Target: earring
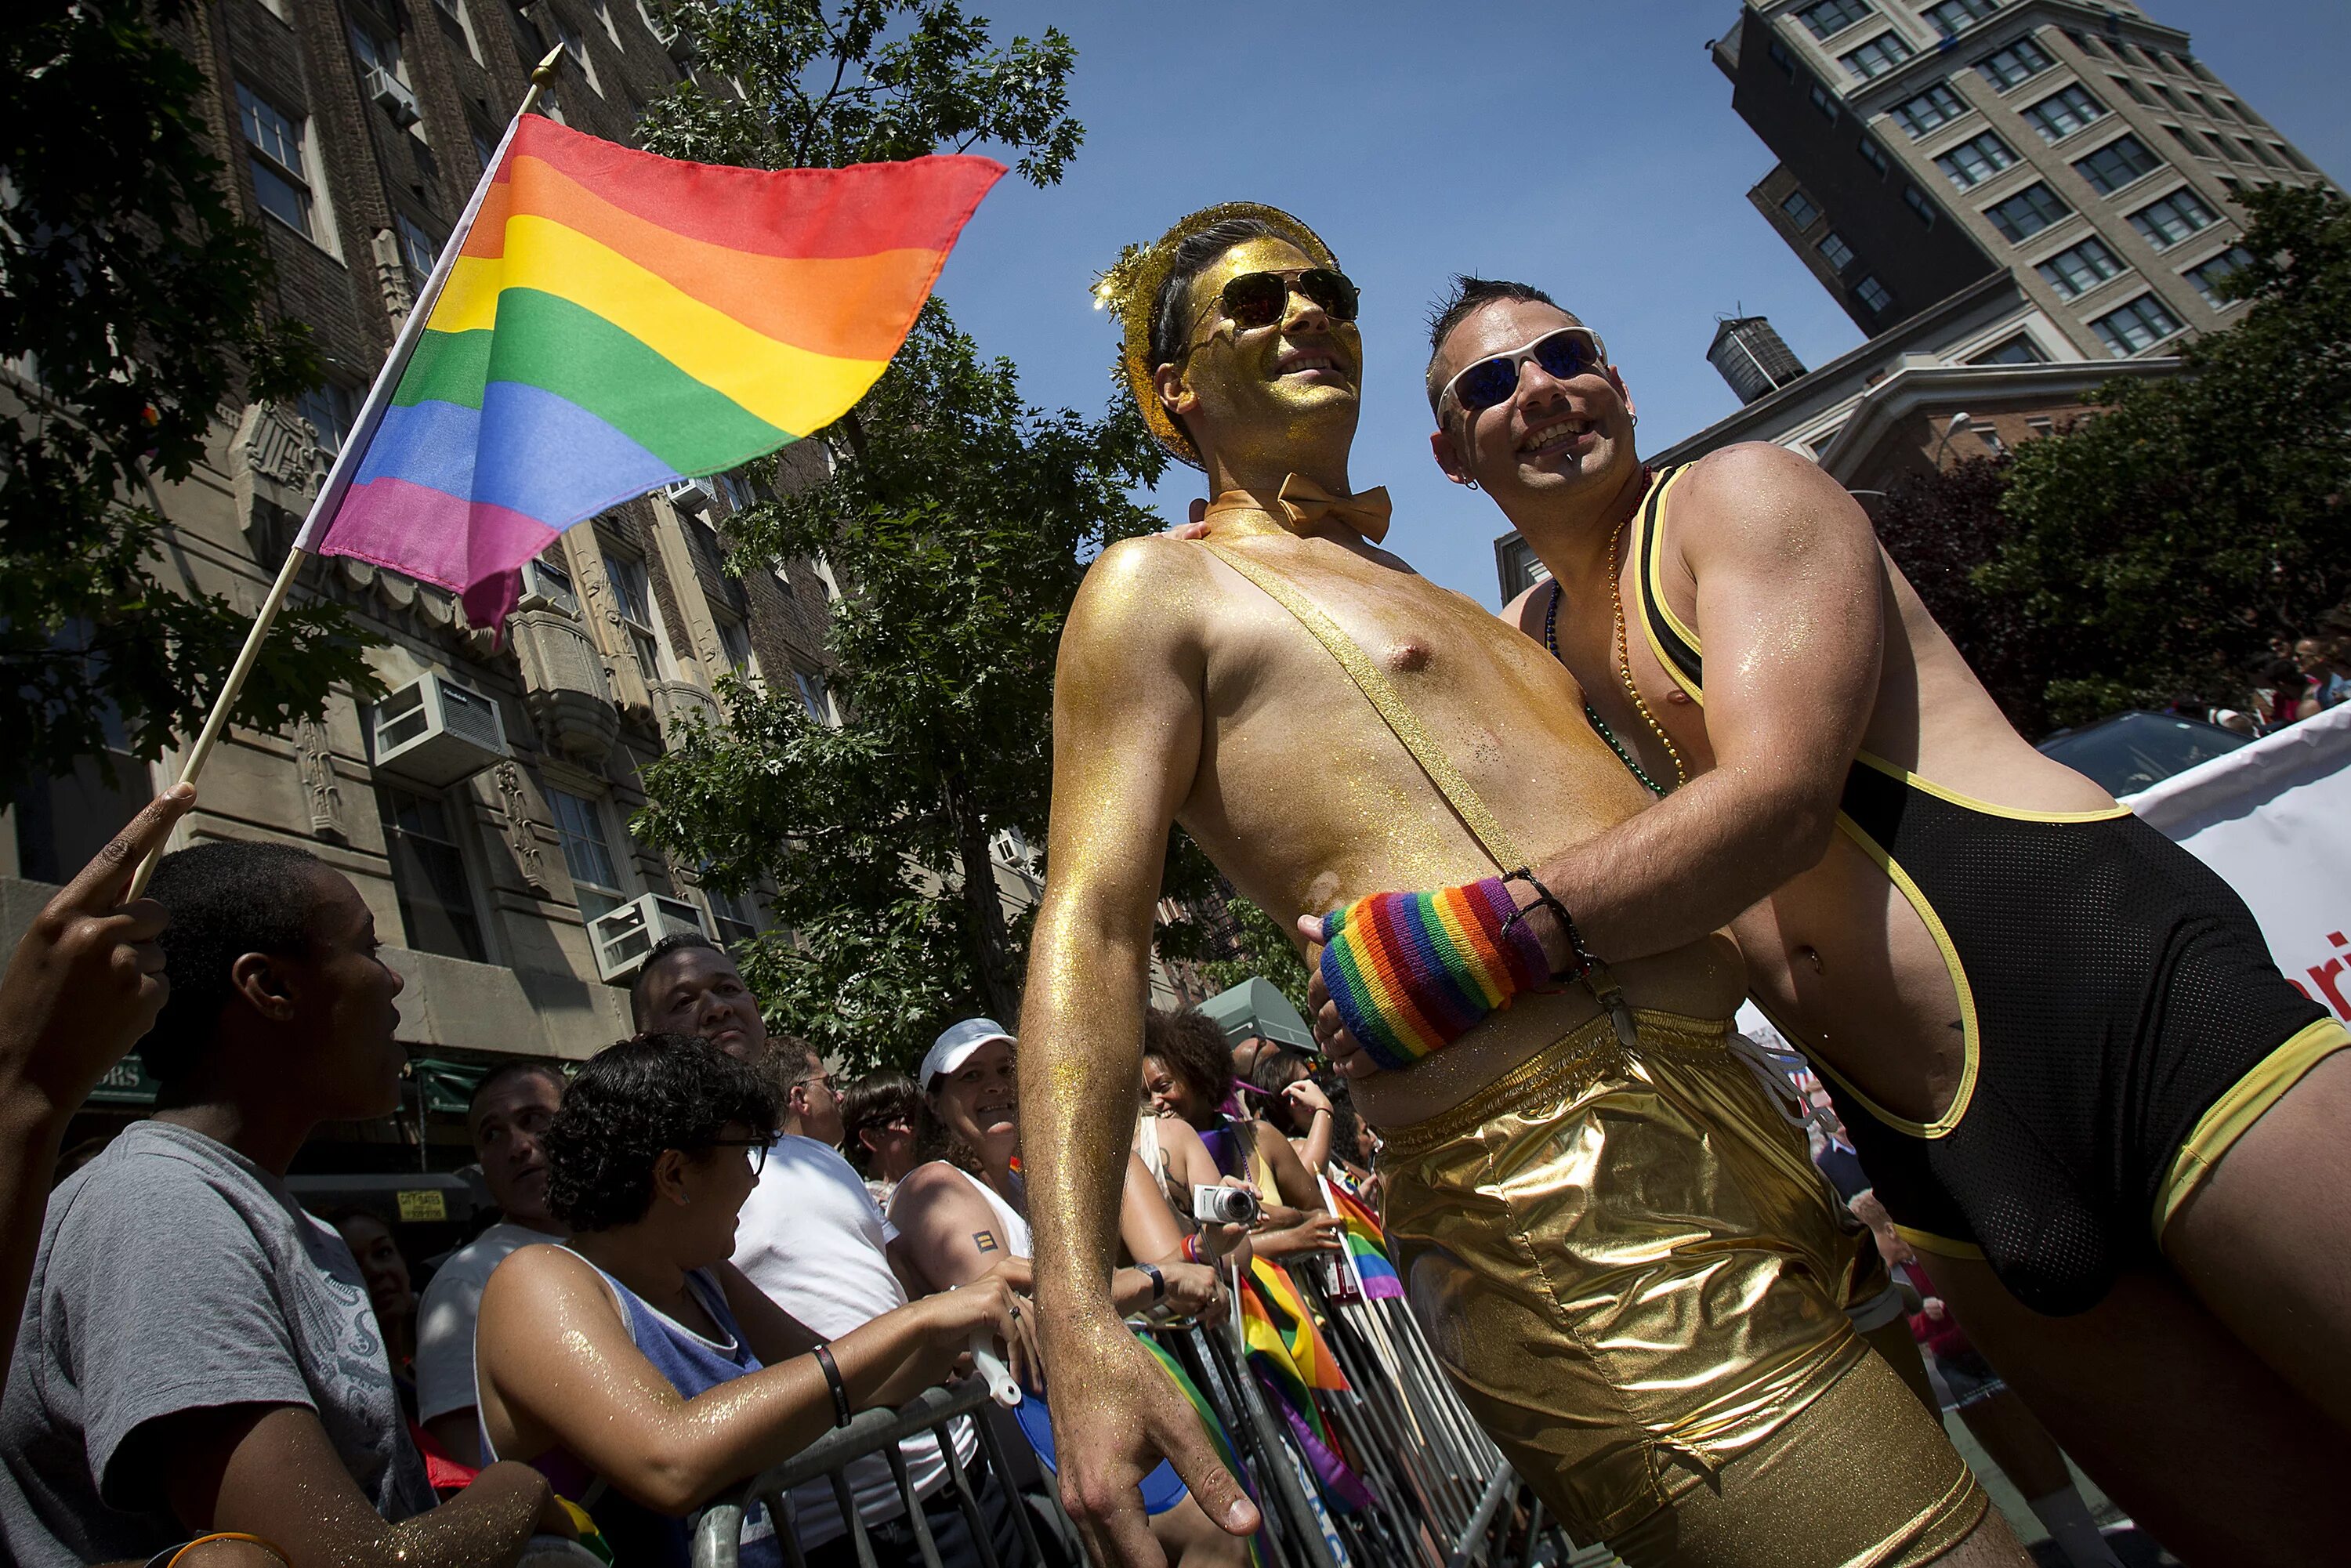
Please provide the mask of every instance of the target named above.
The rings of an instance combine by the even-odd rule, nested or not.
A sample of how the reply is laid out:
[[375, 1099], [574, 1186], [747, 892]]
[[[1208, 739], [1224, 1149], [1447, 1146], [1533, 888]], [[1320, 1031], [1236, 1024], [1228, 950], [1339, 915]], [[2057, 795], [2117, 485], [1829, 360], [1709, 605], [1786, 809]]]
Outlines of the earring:
[[1638, 420], [1637, 413], [1635, 413], [1630, 415], [1630, 422], [1635, 427], [1637, 427]]
[[1468, 488], [1473, 491], [1478, 491], [1480, 487], [1473, 476], [1462, 479], [1461, 483]]

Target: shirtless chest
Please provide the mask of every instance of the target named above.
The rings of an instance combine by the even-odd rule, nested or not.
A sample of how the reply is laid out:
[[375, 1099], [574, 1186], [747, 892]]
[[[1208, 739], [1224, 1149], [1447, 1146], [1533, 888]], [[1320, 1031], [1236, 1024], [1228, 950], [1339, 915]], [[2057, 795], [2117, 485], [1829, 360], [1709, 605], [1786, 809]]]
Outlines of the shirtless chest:
[[[1566, 672], [1471, 601], [1405, 572], [1315, 541], [1254, 539], [1249, 554], [1306, 595], [1401, 699], [1430, 746], [1449, 760], [1505, 841], [1483, 842], [1379, 714], [1332, 649], [1265, 591], [1219, 561], [1199, 609], [1210, 629], [1199, 765], [1177, 819], [1242, 891], [1286, 924], [1291, 913], [1321, 914], [1370, 892], [1463, 883], [1549, 856], [1625, 820], [1644, 806], [1646, 796], [1580, 718], [1580, 695]], [[1577, 990], [1526, 997], [1421, 1066], [1362, 1086], [1357, 1104], [1375, 1124], [1397, 1125], [1437, 1113], [1573, 1027], [1593, 1009]], [[1618, 968], [1618, 977], [1635, 1004], [1708, 1017], [1728, 1016], [1741, 988], [1735, 951], [1720, 937]]]

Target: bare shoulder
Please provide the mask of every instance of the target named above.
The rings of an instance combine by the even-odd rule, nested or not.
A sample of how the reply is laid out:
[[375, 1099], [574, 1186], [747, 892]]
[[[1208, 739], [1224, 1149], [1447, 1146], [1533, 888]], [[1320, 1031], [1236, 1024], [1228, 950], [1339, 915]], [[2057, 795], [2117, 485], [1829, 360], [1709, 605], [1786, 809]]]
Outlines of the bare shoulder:
[[511, 1315], [523, 1322], [538, 1322], [549, 1315], [568, 1312], [583, 1306], [610, 1308], [611, 1297], [595, 1269], [567, 1248], [551, 1244], [534, 1244], [518, 1249], [498, 1263], [485, 1285], [480, 1306], [480, 1321], [486, 1332], [495, 1332], [495, 1324]]
[[1162, 534], [1121, 540], [1106, 549], [1089, 568], [1071, 610], [1062, 638], [1063, 655], [1134, 663], [1164, 658], [1170, 652], [1197, 641], [1207, 601], [1202, 591], [1210, 584], [1207, 553], [1197, 544]]
[[1524, 590], [1499, 612], [1499, 618], [1507, 624], [1531, 637], [1540, 639], [1545, 602], [1555, 587], [1548, 578]]
[[951, 1215], [984, 1204], [963, 1173], [943, 1160], [934, 1160], [917, 1167], [899, 1182], [893, 1192], [890, 1213], [891, 1220], [904, 1231], [911, 1225], [922, 1225], [940, 1214]]
[[1688, 559], [1703, 556], [1777, 558], [1809, 542], [1838, 539], [1874, 541], [1875, 536], [1866, 514], [1839, 483], [1808, 457], [1768, 443], [1739, 443], [1697, 460], [1674, 489], [1668, 539]]

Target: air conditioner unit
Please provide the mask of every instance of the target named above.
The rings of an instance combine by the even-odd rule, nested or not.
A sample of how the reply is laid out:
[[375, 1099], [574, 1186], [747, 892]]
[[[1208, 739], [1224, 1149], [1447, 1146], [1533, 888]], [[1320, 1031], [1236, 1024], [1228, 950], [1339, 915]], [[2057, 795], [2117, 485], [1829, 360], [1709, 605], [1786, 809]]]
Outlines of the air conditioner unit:
[[705, 512], [711, 501], [716, 498], [716, 486], [708, 479], [685, 479], [665, 487], [663, 493], [674, 507], [681, 511], [697, 514]]
[[363, 88], [368, 97], [387, 111], [395, 123], [403, 128], [417, 123], [421, 119], [421, 110], [412, 89], [379, 66], [368, 66], [363, 68]]
[[623, 984], [637, 973], [656, 944], [665, 936], [674, 934], [710, 936], [699, 907], [687, 901], [658, 894], [647, 894], [590, 921], [588, 927], [601, 978], [611, 984]]
[[499, 710], [493, 699], [438, 674], [428, 673], [379, 702], [373, 712], [374, 766], [378, 770], [435, 789], [444, 789], [509, 756]]
[[521, 599], [543, 601], [546, 606], [568, 614], [577, 615], [580, 612], [577, 594], [568, 573], [535, 559], [525, 563], [522, 571]]

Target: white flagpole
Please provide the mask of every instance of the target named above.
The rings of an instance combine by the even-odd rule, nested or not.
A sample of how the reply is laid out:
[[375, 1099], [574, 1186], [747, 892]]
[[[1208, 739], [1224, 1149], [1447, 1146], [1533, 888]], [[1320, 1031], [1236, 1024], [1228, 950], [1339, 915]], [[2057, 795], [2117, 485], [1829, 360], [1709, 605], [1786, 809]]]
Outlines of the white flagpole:
[[[559, 45], [543, 58], [531, 73], [530, 86], [487, 163], [462, 216], [402, 327], [279, 570], [255, 617], [246, 638], [182, 768], [178, 783], [192, 784], [204, 768], [294, 580], [345, 496], [412, 355], [522, 118], [532, 110], [553, 78], [564, 48]], [[128, 897], [141, 895], [163, 851], [160, 844], [137, 870]]]

